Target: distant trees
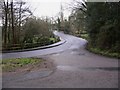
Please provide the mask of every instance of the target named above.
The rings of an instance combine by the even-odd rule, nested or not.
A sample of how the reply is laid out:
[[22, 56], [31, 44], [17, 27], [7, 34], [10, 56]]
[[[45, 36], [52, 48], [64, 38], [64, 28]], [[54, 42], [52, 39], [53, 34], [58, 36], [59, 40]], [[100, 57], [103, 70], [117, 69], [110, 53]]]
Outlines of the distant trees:
[[85, 22], [86, 24], [85, 20], [86, 16], [82, 11], [76, 10], [76, 11], [72, 13], [70, 17], [69, 16], [71, 24], [72, 32], [74, 35], [78, 35], [78, 33], [80, 37], [80, 34], [84, 32], [86, 30], [85, 27]]
[[85, 23], [87, 22], [85, 22], [86, 18], [86, 4], [81, 2], [77, 0], [75, 0], [72, 4], [71, 6], [70, 4], [70, 8], [72, 8], [72, 12], [70, 16], [69, 15], [70, 25], [71, 23], [70, 27], [71, 25], [71, 30], [72, 34], [79, 36], [81, 35], [81, 33], [85, 32], [86, 28], [85, 29], [86, 25]]
[[64, 27], [64, 32], [68, 34], [70, 34], [70, 30], [71, 30], [70, 26], [70, 22], [68, 18], [68, 21], [66, 18], [64, 21], [64, 25], [63, 29]]
[[59, 17], [58, 16], [57, 23], [57, 27], [60, 32], [61, 29], [61, 22]]
[[65, 33], [70, 33], [70, 21], [66, 19], [60, 20], [60, 18], [58, 18], [57, 21], [56, 25], [58, 30], [61, 31], [63, 31]]

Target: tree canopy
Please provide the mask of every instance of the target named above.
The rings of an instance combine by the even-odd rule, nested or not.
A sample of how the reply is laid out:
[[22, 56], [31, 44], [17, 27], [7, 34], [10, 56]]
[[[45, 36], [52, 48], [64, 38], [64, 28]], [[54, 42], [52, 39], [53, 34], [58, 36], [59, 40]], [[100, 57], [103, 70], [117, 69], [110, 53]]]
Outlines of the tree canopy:
[[104, 50], [111, 53], [120, 53], [120, 22], [119, 24], [120, 20], [120, 2], [83, 2], [83, 3], [79, 1], [75, 1], [75, 3], [78, 3], [77, 6], [73, 4], [72, 10], [73, 10], [71, 17], [74, 17], [72, 21], [74, 21], [74, 25], [73, 23], [74, 28], [78, 28], [78, 32], [81, 29], [87, 31], [89, 38], [88, 37], [89, 44], [88, 42], [89, 47], [96, 48], [100, 50]]

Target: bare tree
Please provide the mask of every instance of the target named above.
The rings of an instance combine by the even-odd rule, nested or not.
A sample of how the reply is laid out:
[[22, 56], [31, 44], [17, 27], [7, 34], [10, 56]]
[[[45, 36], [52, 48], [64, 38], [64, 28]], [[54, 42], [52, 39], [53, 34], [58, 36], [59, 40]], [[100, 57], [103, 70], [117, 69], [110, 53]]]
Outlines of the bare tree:
[[3, 41], [3, 47], [7, 48], [7, 46], [9, 46], [13, 44], [13, 45], [16, 44], [20, 44], [20, 37], [23, 23], [25, 22], [28, 17], [32, 15], [32, 13], [29, 8], [28, 6], [24, 7], [23, 7], [26, 3], [21, 0], [16, 2], [13, 0], [9, 0], [11, 1], [7, 0], [7, 1], [3, 0], [3, 2], [0, 2], [0, 6], [2, 7], [2, 31], [3, 35], [2, 33]]
[[8, 24], [8, 0], [7, 0], [6, 4], [4, 0], [3, 3], [3, 10], [5, 17], [1, 17], [4, 19], [5, 19], [4, 22], [4, 26], [3, 29], [4, 27], [3, 32], [4, 38], [3, 36], [4, 40], [4, 47], [6, 47], [7, 41], [7, 34], [8, 26], [7, 28]]

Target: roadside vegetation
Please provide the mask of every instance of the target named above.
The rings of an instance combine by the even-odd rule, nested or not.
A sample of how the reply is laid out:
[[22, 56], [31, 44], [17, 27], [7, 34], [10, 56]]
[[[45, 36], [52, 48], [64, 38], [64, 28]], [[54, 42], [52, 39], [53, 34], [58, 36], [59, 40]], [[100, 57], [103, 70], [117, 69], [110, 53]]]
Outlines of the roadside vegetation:
[[115, 57], [119, 59], [120, 57], [120, 53], [114, 52], [112, 52], [108, 50], [102, 50], [98, 48], [94, 48], [87, 46], [86, 49], [89, 50], [89, 51], [94, 53], [97, 54], [105, 56], [112, 57], [112, 58]]
[[100, 3], [87, 3], [86, 19], [87, 29], [89, 36], [88, 50], [93, 51], [91, 52], [99, 53], [103, 55], [114, 57], [120, 58], [120, 29], [119, 31], [120, 27], [120, 22], [119, 24], [120, 18], [120, 13], [118, 13], [120, 10], [120, 2], [104, 2]]
[[2, 71], [5, 72], [13, 72], [17, 70], [18, 69], [22, 68], [26, 66], [27, 66], [31, 65], [29, 66], [35, 65], [42, 62], [43, 60], [42, 59], [34, 58], [17, 58], [15, 59], [8, 59], [2, 60], [2, 65], [1, 63], [2, 67]]
[[[78, 37], [84, 38], [84, 39], [88, 40], [87, 50], [88, 48], [88, 50], [93, 52], [99, 54], [112, 57], [120, 58], [120, 23], [120, 2], [81, 2], [78, 0], [76, 0], [71, 3], [73, 4], [70, 4], [70, 8], [72, 9], [72, 12], [67, 22], [67, 26], [65, 23], [65, 20], [61, 21], [58, 18], [58, 25], [59, 30], [63, 31], [66, 33], [74, 35]], [[66, 27], [67, 27], [67, 29], [63, 28]], [[64, 25], [62, 24], [63, 22], [64, 24]]]
[[44, 17], [40, 18], [33, 16], [33, 12], [30, 10], [30, 6], [27, 5], [27, 3], [21, 0], [16, 0], [18, 1], [12, 0], [4, 0], [0, 2], [0, 6], [2, 11], [1, 13], [2, 19], [2, 49], [3, 51], [10, 50], [18, 50], [30, 48], [38, 47], [52, 44], [59, 41], [60, 39], [53, 34], [52, 30], [52, 26], [51, 19], [48, 17]]

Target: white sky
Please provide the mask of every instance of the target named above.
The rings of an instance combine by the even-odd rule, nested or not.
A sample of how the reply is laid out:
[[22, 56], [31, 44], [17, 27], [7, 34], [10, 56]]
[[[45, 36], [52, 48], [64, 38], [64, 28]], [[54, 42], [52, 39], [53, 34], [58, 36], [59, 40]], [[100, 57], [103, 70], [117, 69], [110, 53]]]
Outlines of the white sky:
[[[39, 17], [43, 16], [47, 16], [51, 17], [58, 16], [59, 15], [61, 3], [62, 3], [63, 7], [63, 8], [67, 8], [68, 7], [68, 3], [69, 4], [74, 0], [24, 0], [28, 2], [28, 5], [29, 3], [32, 8], [32, 11], [34, 11], [34, 15]], [[67, 17], [70, 13], [70, 11], [65, 9], [64, 12], [64, 16]]]

